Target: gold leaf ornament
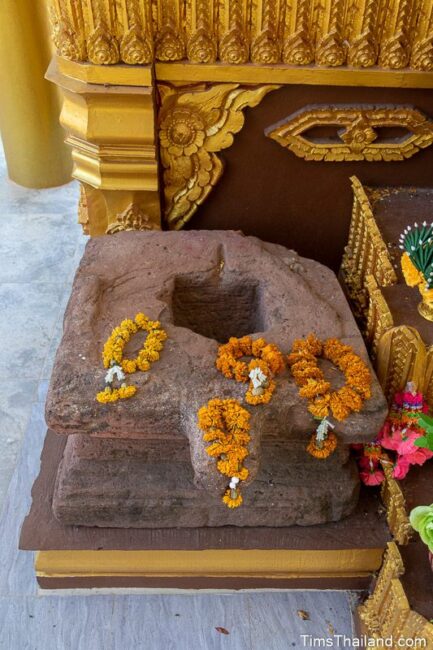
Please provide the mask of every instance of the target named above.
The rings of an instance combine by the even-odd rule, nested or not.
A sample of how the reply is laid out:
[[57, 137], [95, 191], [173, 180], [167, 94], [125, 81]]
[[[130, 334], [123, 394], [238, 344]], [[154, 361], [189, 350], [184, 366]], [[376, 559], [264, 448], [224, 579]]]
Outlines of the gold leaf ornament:
[[267, 93], [279, 87], [275, 85], [268, 85], [245, 87], [235, 84], [222, 83], [209, 85], [203, 84], [186, 87], [175, 87], [164, 84], [159, 85], [162, 105], [159, 118], [160, 122], [159, 133], [161, 160], [164, 168], [165, 216], [170, 228], [179, 229], [188, 221], [219, 179], [223, 170], [223, 163], [215, 153], [232, 145], [234, 134], [241, 130], [244, 123], [243, 111], [247, 106], [251, 107], [256, 106]]

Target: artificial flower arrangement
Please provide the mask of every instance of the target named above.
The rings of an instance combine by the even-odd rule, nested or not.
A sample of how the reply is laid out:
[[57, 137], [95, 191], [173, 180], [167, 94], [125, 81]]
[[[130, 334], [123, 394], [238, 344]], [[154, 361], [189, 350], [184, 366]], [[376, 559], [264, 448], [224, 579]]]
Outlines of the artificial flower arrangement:
[[[134, 320], [126, 319], [118, 326], [114, 328], [104, 345], [102, 356], [104, 366], [108, 371], [105, 377], [105, 389], [97, 393], [96, 398], [99, 403], [112, 403], [122, 399], [128, 399], [136, 394], [137, 387], [133, 385], [128, 386], [123, 382], [125, 375], [133, 373], [139, 370], [147, 373], [153, 363], [158, 360], [168, 334], [161, 327], [159, 321], [152, 321], [142, 313], [137, 313]], [[126, 345], [139, 330], [147, 331], [147, 338], [135, 359], [123, 359], [123, 352]], [[113, 387], [115, 378], [122, 383], [118, 389]]]
[[418, 506], [412, 509], [409, 516], [411, 526], [418, 532], [422, 540], [429, 550], [429, 556], [430, 564], [433, 570], [433, 503], [429, 506]]
[[425, 222], [420, 226], [415, 222], [413, 226], [407, 226], [400, 236], [399, 245], [400, 249], [404, 251], [401, 257], [401, 267], [406, 284], [411, 287], [418, 287], [422, 300], [418, 307], [419, 313], [428, 320], [433, 320], [433, 222], [430, 226]]
[[[426, 416], [428, 408], [421, 393], [417, 391], [413, 383], [409, 382], [404, 390], [396, 393], [388, 416], [376, 440], [366, 445], [353, 445], [357, 458], [361, 479], [365, 485], [380, 485], [385, 479], [385, 475], [381, 465], [388, 463], [392, 463], [392, 476], [397, 479], [404, 479], [412, 465], [423, 465], [428, 459], [433, 457], [433, 448], [428, 447], [429, 441], [433, 442], [433, 419]], [[426, 428], [427, 422], [431, 422], [432, 430], [430, 435]]]
[[[360, 411], [365, 400], [371, 398], [371, 374], [367, 365], [353, 350], [350, 346], [343, 343], [338, 339], [330, 338], [323, 342], [311, 333], [304, 339], [295, 339], [291, 352], [288, 356], [288, 362], [295, 381], [300, 388], [299, 395], [308, 400], [308, 410], [316, 418], [321, 420], [307, 447], [307, 451], [315, 457], [323, 459], [335, 451], [337, 444], [336, 436], [330, 429], [334, 428], [328, 417], [332, 415], [336, 420], [341, 421], [347, 418], [351, 413]], [[344, 373], [346, 384], [337, 390], [332, 391], [331, 386], [318, 364], [318, 357], [326, 359], [335, 365]]]

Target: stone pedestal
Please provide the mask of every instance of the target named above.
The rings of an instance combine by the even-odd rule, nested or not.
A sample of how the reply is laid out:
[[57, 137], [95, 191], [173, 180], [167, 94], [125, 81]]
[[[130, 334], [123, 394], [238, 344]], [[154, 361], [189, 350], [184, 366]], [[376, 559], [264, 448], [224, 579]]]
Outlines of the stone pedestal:
[[[378, 432], [388, 410], [377, 379], [373, 379], [373, 394], [362, 410], [334, 428], [339, 440], [338, 452], [324, 461], [311, 458], [304, 449], [316, 425], [288, 371], [280, 375], [270, 404], [250, 407], [252, 438], [246, 463], [250, 473], [243, 487], [244, 506], [232, 512], [220, 503], [227, 480], [216, 472], [215, 461], [207, 455], [197, 421], [197, 410], [211, 398], [237, 397], [241, 402], [247, 387], [225, 378], [214, 368], [218, 344], [231, 336], [262, 335], [288, 354], [294, 339], [314, 331], [319, 338], [339, 337], [368, 361], [362, 339], [333, 272], [316, 262], [301, 258], [285, 248], [232, 232], [184, 232], [126, 232], [90, 241], [78, 270], [65, 317], [64, 335], [56, 357], [46, 408], [46, 419], [51, 430], [69, 437], [58, 473], [53, 500], [54, 514], [61, 523], [89, 526], [126, 527], [268, 526], [309, 525], [335, 521], [351, 513], [358, 499], [358, 476], [348, 453], [348, 444], [370, 440]], [[107, 405], [98, 404], [94, 396], [103, 387], [105, 371], [100, 360], [103, 344], [115, 325], [141, 311], [161, 321], [169, 336], [161, 356], [148, 373], [137, 373], [127, 378], [139, 388], [134, 398]], [[323, 367], [333, 386], [341, 384], [341, 374], [334, 367]], [[127, 357], [135, 353], [144, 340], [137, 334], [126, 348]]]

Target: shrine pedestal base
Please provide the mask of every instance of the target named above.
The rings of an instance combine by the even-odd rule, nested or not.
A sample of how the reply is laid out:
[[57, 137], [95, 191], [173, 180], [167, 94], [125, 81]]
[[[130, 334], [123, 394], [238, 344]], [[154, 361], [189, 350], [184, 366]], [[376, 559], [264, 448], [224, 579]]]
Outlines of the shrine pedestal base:
[[146, 529], [130, 528], [105, 528], [63, 525], [54, 517], [51, 506], [58, 467], [66, 442], [66, 437], [48, 432], [42, 456], [41, 472], [33, 487], [33, 504], [21, 530], [20, 549], [37, 551], [35, 565], [38, 584], [45, 589], [90, 588], [102, 587], [192, 590], [201, 589], [222, 590], [308, 588], [355, 589], [368, 588], [374, 572], [379, 569], [389, 534], [378, 494], [372, 490], [362, 490], [358, 506], [350, 516], [337, 522], [314, 526], [266, 527], [206, 527]]

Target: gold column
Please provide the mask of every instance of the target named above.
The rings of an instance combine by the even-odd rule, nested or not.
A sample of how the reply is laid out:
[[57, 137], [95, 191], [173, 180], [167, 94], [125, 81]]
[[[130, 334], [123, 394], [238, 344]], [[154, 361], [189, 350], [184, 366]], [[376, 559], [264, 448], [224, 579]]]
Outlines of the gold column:
[[50, 58], [50, 48], [45, 10], [42, 2], [31, 0], [3, 0], [0, 4], [0, 86], [2, 90], [0, 105], [0, 127], [10, 178], [19, 184], [27, 187], [38, 188], [60, 185], [70, 180], [71, 166], [70, 152], [63, 143], [64, 135], [58, 122], [59, 110], [59, 100], [56, 88], [43, 78]]
[[[122, 230], [142, 230], [161, 229], [157, 149], [155, 127], [156, 100], [151, 66], [139, 66], [140, 83], [130, 85], [129, 68], [120, 68], [120, 80], [125, 83], [108, 83], [106, 74], [116, 73], [116, 67], [102, 68], [88, 64], [72, 66], [72, 70], [62, 70], [62, 60], [57, 57], [52, 61], [46, 76], [62, 89], [63, 103], [60, 120], [67, 134], [66, 141], [72, 148], [73, 177], [80, 181], [81, 193], [79, 208], [79, 221], [87, 234], [94, 236], [113, 233]], [[82, 74], [84, 78], [72, 77], [75, 68], [75, 74]]]

